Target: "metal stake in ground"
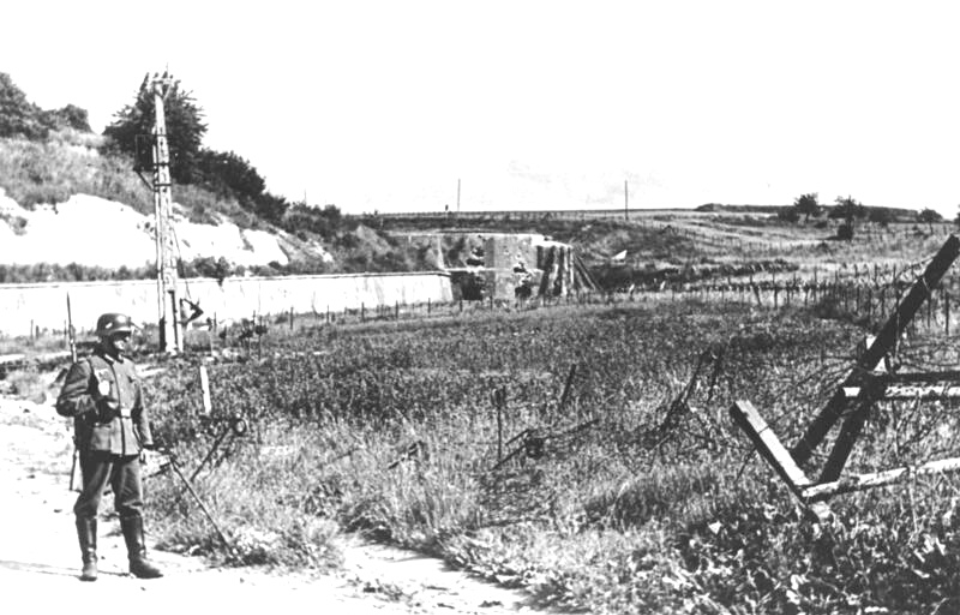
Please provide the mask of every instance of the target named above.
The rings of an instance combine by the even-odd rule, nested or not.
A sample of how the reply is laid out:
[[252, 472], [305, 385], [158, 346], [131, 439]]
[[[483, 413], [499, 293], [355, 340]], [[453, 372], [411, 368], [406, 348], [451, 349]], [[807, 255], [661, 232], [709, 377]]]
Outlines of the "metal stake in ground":
[[188, 491], [194, 498], [203, 513], [213, 526], [224, 545], [233, 556], [237, 558], [237, 554], [229, 541], [189, 481], [182, 472], [176, 460], [174, 453], [167, 451], [165, 454], [167, 458], [166, 463], [182, 481]]

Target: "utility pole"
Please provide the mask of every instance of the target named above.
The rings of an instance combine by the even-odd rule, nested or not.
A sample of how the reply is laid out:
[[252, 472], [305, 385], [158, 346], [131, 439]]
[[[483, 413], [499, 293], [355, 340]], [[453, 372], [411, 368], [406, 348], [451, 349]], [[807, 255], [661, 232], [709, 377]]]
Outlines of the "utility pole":
[[176, 247], [171, 218], [172, 212], [172, 200], [170, 170], [164, 106], [164, 100], [174, 81], [165, 72], [163, 76], [155, 75], [152, 81], [155, 106], [155, 123], [153, 151], [154, 180], [153, 185], [155, 207], [157, 284], [160, 351], [176, 354], [183, 350], [183, 342], [178, 324], [178, 310], [177, 289], [178, 279], [175, 255]]
[[625, 221], [628, 220], [628, 182], [626, 179], [624, 182], [624, 217]]
[[457, 192], [457, 210], [456, 210], [459, 217], [460, 209], [460, 205], [461, 185], [461, 181], [458, 177]]

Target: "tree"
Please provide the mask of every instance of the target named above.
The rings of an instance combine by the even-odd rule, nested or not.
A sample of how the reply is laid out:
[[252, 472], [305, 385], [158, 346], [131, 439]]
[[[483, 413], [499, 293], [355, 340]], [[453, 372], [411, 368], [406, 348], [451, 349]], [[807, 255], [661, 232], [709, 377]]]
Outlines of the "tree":
[[20, 136], [30, 140], [41, 140], [46, 139], [52, 127], [50, 117], [36, 105], [28, 101], [26, 95], [14, 83], [8, 74], [0, 72], [0, 137], [9, 137]]
[[862, 218], [866, 215], [866, 210], [864, 206], [856, 200], [849, 196], [843, 197], [838, 196], [835, 201], [836, 205], [830, 215], [831, 218], [838, 219], [844, 219], [847, 223], [852, 225], [855, 219]]
[[88, 114], [87, 110], [68, 103], [64, 108], [47, 112], [54, 122], [59, 126], [70, 128], [83, 132], [91, 132], [91, 128], [89, 124]]
[[793, 206], [798, 214], [805, 216], [805, 222], [808, 222], [811, 215], [815, 217], [819, 215], [821, 208], [818, 202], [818, 193], [808, 193], [802, 195], [795, 200]]
[[883, 227], [887, 227], [894, 219], [893, 213], [887, 208], [879, 207], [869, 209], [868, 220], [873, 223], [875, 223]]
[[849, 240], [854, 237], [854, 220], [858, 218], [863, 218], [866, 214], [866, 210], [863, 205], [851, 197], [840, 197], [838, 196], [835, 201], [836, 205], [830, 215], [831, 218], [842, 218], [845, 222], [838, 230], [838, 238]]
[[266, 184], [264, 180], [250, 163], [233, 152], [224, 153], [202, 148], [198, 154], [197, 163], [197, 180], [217, 192], [230, 192], [241, 201], [248, 200], [252, 202], [263, 194]]
[[[179, 80], [173, 79], [164, 99], [165, 120], [170, 157], [170, 172], [173, 179], [183, 185], [193, 183], [197, 174], [197, 166], [203, 137], [207, 130], [202, 109], [197, 104], [191, 93], [182, 88]], [[152, 136], [155, 123], [155, 105], [152, 81], [148, 73], [141, 84], [133, 104], [126, 106], [115, 115], [115, 121], [105, 129], [103, 134], [111, 139], [112, 146], [121, 152], [137, 156], [137, 139]]]
[[919, 223], [928, 224], [931, 234], [933, 234], [933, 224], [943, 220], [942, 216], [937, 211], [927, 208], [926, 208], [917, 213], [917, 220]]
[[21, 137], [35, 141], [41, 141], [47, 139], [51, 131], [67, 128], [71, 128], [84, 132], [90, 132], [87, 110], [71, 104], [57, 110], [44, 110], [28, 100], [24, 92], [17, 87], [7, 73], [0, 73], [0, 137]]

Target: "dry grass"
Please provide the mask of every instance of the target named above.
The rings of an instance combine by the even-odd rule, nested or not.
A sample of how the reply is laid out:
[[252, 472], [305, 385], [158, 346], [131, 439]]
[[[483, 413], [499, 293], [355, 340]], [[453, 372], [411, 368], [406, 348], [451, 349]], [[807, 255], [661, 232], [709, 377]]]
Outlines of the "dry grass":
[[17, 370], [7, 374], [5, 380], [14, 395], [19, 398], [28, 400], [38, 404], [41, 404], [47, 401], [49, 394], [47, 385], [40, 376], [36, 369], [28, 369], [24, 370]]
[[[48, 141], [41, 142], [18, 139], [0, 139], [0, 185], [9, 197], [28, 210], [39, 204], [54, 204], [66, 202], [74, 194], [86, 194], [126, 204], [143, 215], [152, 216], [154, 212], [153, 192], [133, 171], [133, 161], [126, 156], [100, 153], [104, 137], [68, 130], [54, 134]], [[174, 186], [175, 201], [182, 205], [191, 221], [214, 224], [218, 221], [217, 214], [222, 214], [246, 228], [255, 226], [256, 218], [241, 209], [234, 199], [221, 199], [207, 190], [194, 186]], [[152, 181], [149, 173], [145, 173], [147, 180]]]
[[[868, 493], [836, 502], [837, 522], [826, 527], [813, 527], [764, 465], [745, 464], [747, 449], [722, 412], [737, 396], [751, 399], [768, 412], [782, 438], [791, 440], [806, 419], [797, 409], [817, 402], [821, 381], [813, 377], [825, 346], [847, 355], [855, 331], [809, 320], [802, 313], [759, 312], [744, 306], [677, 305], [667, 314], [656, 306], [556, 311], [550, 319], [524, 313], [462, 325], [396, 330], [388, 324], [354, 329], [352, 334], [324, 338], [321, 356], [309, 351], [321, 339], [302, 334], [273, 342], [272, 351], [307, 352], [251, 365], [221, 368], [214, 378], [215, 397], [224, 409], [245, 410], [262, 430], [259, 458], [251, 447], [201, 481], [218, 514], [255, 530], [253, 543], [270, 546], [252, 561], [303, 561], [304, 548], [289, 540], [309, 520], [335, 521], [339, 527], [429, 551], [499, 582], [531, 588], [544, 602], [608, 612], [640, 609], [652, 612], [833, 612], [857, 599], [862, 606], [894, 604], [903, 612], [922, 610], [947, 594], [925, 582], [922, 596], [906, 592], [917, 577], [904, 553], [938, 553], [936, 545], [960, 541], [957, 524], [944, 525], [956, 481], [914, 487], [912, 500], [900, 498], [895, 505]], [[706, 383], [690, 405], [699, 409], [666, 422], [671, 401], [685, 388], [700, 349], [712, 340], [729, 342], [722, 374], [708, 404]], [[580, 435], [547, 438], [542, 457], [523, 454], [497, 465], [497, 421], [489, 391], [507, 385], [504, 456], [521, 445], [508, 439], [532, 426], [557, 435], [591, 418], [599, 421]], [[923, 572], [948, 589], [956, 583], [952, 555], [937, 560], [925, 555]], [[569, 406], [560, 410], [556, 402], [572, 355], [583, 368]], [[177, 540], [215, 546], [204, 523], [192, 522], [193, 536], [177, 529]], [[163, 504], [161, 525], [182, 526], [181, 510]], [[194, 459], [202, 455], [203, 439], [190, 445]], [[550, 374], [547, 379], [522, 378], [530, 370]], [[865, 582], [857, 571], [868, 570], [880, 580]], [[670, 436], [651, 448], [653, 434]], [[910, 532], [897, 529], [913, 517]], [[190, 390], [179, 380], [173, 389]]]

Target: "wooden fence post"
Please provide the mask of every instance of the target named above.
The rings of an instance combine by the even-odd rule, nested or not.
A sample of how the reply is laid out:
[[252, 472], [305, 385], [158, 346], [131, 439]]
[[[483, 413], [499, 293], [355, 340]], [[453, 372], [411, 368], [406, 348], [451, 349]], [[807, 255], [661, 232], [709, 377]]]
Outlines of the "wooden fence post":
[[494, 403], [496, 408], [497, 418], [497, 440], [498, 444], [497, 453], [498, 462], [502, 461], [503, 453], [503, 414], [506, 404], [506, 387], [501, 387], [494, 390]]
[[202, 412], [204, 416], [210, 416], [212, 410], [212, 406], [208, 373], [205, 365], [200, 364], [199, 371], [202, 399]]
[[944, 293], [944, 300], [945, 322], [945, 335], [949, 336], [950, 332], [950, 297], [949, 292], [943, 289]]

